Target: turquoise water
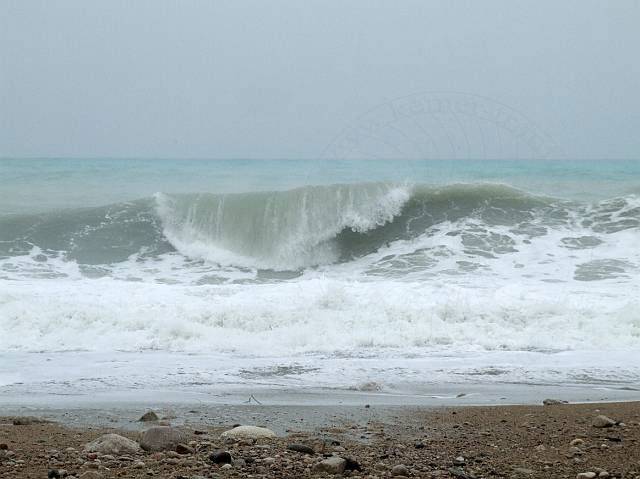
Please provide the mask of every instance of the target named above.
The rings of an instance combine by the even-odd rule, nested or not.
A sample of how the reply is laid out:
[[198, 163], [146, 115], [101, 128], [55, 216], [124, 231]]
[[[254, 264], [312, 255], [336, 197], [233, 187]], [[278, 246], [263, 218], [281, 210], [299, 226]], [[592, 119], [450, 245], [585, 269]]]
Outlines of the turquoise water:
[[38, 160], [0, 159], [0, 214], [14, 213], [80, 206], [96, 206], [150, 196], [159, 191], [170, 193], [187, 193], [198, 192], [223, 193], [289, 189], [305, 185], [381, 181], [423, 183], [440, 185], [459, 182], [481, 182], [504, 183], [531, 193], [581, 199], [602, 199], [640, 192], [640, 161], [529, 161], [521, 160], [391, 161], [387, 160], [351, 161], [326, 160], [308, 161], [282, 160], [176, 160], [42, 159]]

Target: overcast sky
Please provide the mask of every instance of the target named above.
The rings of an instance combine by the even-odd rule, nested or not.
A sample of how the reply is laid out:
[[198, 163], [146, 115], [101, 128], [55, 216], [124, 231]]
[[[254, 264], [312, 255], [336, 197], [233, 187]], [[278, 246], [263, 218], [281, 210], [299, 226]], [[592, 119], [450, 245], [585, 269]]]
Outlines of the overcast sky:
[[0, 156], [287, 158], [317, 158], [332, 139], [365, 112], [392, 99], [423, 91], [454, 91], [487, 97], [517, 110], [555, 139], [566, 158], [640, 158], [640, 1], [531, 0], [527, 1], [410, 1], [406, 0], [298, 1], [157, 1], [60, 1], [0, 0]]

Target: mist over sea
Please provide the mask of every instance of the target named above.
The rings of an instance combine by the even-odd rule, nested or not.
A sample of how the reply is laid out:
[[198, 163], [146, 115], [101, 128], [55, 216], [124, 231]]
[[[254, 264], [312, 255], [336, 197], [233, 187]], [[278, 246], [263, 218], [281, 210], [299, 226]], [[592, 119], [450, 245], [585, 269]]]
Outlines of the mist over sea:
[[0, 332], [0, 390], [10, 394], [38, 391], [84, 393], [143, 388], [219, 391], [222, 387], [359, 389], [364, 387], [390, 393], [416, 392], [430, 383], [529, 383], [624, 388], [640, 382], [640, 161], [428, 161], [162, 160], [0, 159]]

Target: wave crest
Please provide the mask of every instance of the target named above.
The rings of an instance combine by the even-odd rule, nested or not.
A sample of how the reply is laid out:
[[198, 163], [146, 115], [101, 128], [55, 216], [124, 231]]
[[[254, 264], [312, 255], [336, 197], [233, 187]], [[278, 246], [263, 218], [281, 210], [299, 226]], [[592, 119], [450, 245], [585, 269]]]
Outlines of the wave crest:
[[279, 269], [289, 269], [334, 262], [339, 258], [341, 252], [333, 240], [342, 232], [347, 230], [357, 234], [368, 232], [393, 221], [402, 211], [405, 204], [411, 198], [412, 188], [407, 186], [373, 183], [349, 185], [313, 186], [286, 191], [219, 195], [209, 194], [170, 195], [162, 193], [156, 194], [157, 213], [162, 221], [164, 236], [182, 253], [220, 263]]

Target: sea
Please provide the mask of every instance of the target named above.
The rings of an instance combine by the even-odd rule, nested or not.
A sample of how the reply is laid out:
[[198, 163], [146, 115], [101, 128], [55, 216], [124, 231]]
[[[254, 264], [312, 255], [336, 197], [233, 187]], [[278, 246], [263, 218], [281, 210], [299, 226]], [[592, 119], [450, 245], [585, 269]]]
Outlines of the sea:
[[449, 383], [463, 393], [474, 386], [519, 384], [636, 392], [640, 391], [640, 161], [498, 160], [270, 160], [78, 159], [0, 159], [0, 398], [91, 397], [146, 394], [224, 399], [229, 393], [258, 398], [263, 391], [366, 392], [395, 398], [429, 396]]

